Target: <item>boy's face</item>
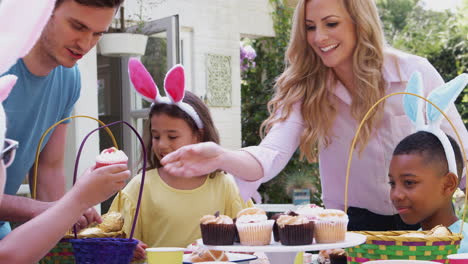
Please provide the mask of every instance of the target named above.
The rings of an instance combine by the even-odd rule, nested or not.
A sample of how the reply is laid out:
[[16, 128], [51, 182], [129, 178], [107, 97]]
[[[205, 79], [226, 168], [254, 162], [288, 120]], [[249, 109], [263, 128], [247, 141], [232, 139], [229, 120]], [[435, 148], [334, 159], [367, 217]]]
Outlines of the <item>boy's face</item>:
[[437, 217], [439, 209], [447, 207], [447, 201], [444, 189], [444, 176], [440, 174], [440, 169], [434, 164], [425, 163], [423, 157], [418, 154], [403, 154], [393, 156], [390, 164], [389, 173], [389, 182], [391, 187], [390, 196], [394, 206], [397, 210], [403, 221], [408, 224], [417, 224]]
[[39, 44], [47, 59], [55, 66], [62, 65], [66, 67], [73, 67], [79, 59], [80, 59], [94, 47], [102, 34], [107, 31], [115, 14], [116, 8], [101, 8], [81, 5], [73, 0], [66, 0], [54, 10], [39, 40]]

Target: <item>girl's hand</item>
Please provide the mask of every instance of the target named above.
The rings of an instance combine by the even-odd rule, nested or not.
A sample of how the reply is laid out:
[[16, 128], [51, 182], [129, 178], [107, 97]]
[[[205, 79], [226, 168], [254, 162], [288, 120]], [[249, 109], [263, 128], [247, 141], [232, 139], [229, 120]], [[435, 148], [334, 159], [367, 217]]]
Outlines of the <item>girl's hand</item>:
[[184, 146], [164, 157], [161, 161], [161, 163], [166, 171], [171, 174], [186, 177], [194, 177], [208, 174], [220, 168], [221, 164], [219, 157], [226, 151], [220, 146], [212, 142], [204, 142], [196, 144]]
[[146, 254], [145, 249], [149, 247], [144, 243], [140, 241], [138, 241], [138, 243], [135, 249], [133, 257], [133, 261], [143, 260], [146, 259]]

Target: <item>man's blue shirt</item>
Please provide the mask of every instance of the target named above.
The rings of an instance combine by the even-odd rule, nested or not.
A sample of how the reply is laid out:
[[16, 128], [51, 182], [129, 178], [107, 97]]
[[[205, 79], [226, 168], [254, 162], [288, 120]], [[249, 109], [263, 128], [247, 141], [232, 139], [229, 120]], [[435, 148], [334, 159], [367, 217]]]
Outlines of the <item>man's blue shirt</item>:
[[[81, 86], [80, 74], [77, 65], [71, 68], [59, 66], [52, 70], [47, 76], [41, 77], [33, 75], [27, 68], [22, 59], [19, 59], [15, 65], [5, 74], [12, 74], [18, 77], [17, 83], [13, 88], [8, 97], [3, 103], [7, 118], [7, 130], [6, 137], [18, 141], [19, 145], [14, 162], [7, 170], [7, 179], [4, 193], [12, 195], [16, 193], [27, 174], [33, 165], [37, 146], [42, 135], [50, 126], [64, 118], [69, 117], [72, 111], [74, 105], [79, 98]], [[45, 138], [41, 148], [44, 148], [53, 130]], [[2, 233], [0, 227], [0, 239]]]

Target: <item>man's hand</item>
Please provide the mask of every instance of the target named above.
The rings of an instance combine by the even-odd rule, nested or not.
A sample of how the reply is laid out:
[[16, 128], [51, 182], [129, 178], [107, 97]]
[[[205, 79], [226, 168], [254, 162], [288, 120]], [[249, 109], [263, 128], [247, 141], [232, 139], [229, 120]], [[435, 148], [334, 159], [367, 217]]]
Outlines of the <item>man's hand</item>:
[[78, 231], [87, 227], [95, 222], [100, 223], [102, 222], [102, 220], [98, 212], [93, 208], [88, 208], [79, 219], [75, 225]]

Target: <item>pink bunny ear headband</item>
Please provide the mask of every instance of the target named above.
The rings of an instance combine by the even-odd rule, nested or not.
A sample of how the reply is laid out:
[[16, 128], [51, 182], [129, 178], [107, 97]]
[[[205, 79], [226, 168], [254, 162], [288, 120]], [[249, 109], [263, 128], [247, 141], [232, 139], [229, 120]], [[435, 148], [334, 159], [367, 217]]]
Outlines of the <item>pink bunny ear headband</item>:
[[158, 89], [152, 77], [143, 64], [137, 58], [131, 58], [128, 63], [128, 67], [130, 79], [135, 88], [136, 92], [140, 94], [144, 99], [152, 103], [158, 103], [173, 104], [177, 106], [194, 120], [199, 129], [203, 128], [203, 124], [198, 114], [192, 106], [182, 101], [185, 94], [185, 80], [184, 69], [182, 65], [178, 64], [171, 68], [165, 76], [164, 87], [167, 97], [163, 97], [158, 94]]

